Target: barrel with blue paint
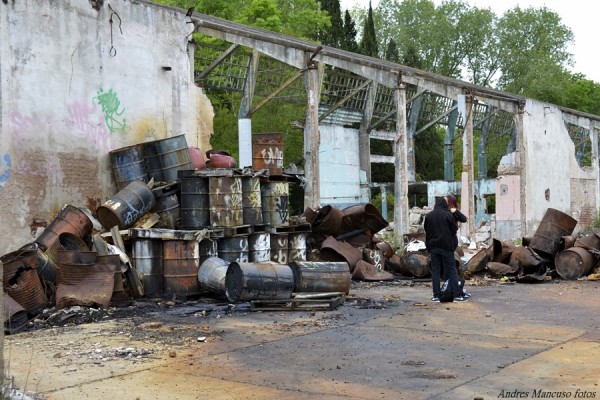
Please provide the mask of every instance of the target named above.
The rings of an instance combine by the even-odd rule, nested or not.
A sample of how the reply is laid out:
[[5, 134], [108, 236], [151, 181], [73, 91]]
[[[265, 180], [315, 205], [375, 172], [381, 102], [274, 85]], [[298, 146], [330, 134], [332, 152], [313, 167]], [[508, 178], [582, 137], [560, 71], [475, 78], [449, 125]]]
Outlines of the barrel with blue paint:
[[133, 181], [120, 191], [109, 199], [96, 210], [98, 220], [105, 228], [110, 229], [116, 225], [121, 229], [126, 229], [131, 226], [147, 212], [155, 206], [156, 201], [153, 193], [145, 183], [140, 181]]
[[146, 168], [142, 146], [138, 144], [114, 150], [109, 152], [110, 161], [115, 180], [116, 185], [119, 191], [133, 181], [137, 181], [148, 182], [148, 174]]

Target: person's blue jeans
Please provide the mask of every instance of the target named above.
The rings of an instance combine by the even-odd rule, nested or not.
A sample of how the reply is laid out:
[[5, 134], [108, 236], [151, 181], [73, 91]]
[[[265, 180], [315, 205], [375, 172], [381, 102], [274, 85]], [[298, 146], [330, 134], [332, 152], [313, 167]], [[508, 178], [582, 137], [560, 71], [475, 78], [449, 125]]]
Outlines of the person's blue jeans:
[[439, 248], [433, 248], [429, 250], [431, 265], [433, 296], [440, 297], [441, 293], [440, 280], [441, 271], [443, 270], [446, 279], [449, 280], [450, 288], [454, 297], [462, 296], [461, 295], [458, 282], [459, 278], [455, 263], [454, 252], [452, 251]]

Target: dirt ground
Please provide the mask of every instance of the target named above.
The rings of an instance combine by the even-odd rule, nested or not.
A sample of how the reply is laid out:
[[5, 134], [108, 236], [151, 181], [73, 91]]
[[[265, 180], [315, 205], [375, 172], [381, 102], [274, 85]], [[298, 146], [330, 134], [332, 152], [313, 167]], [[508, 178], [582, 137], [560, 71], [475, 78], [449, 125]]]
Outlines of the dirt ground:
[[598, 319], [600, 285], [598, 281], [573, 281], [555, 280], [534, 284], [518, 284], [478, 278], [467, 282], [466, 289], [474, 295], [468, 303], [432, 303], [430, 283], [401, 280], [386, 282], [353, 282], [347, 300], [334, 311], [251, 311], [249, 303], [232, 304], [210, 297], [182, 300], [160, 298], [139, 300], [103, 311], [73, 308], [45, 313], [27, 331], [5, 337], [5, 368], [15, 387], [33, 397], [49, 399], [316, 399], [461, 399], [524, 398], [600, 398], [600, 334]]

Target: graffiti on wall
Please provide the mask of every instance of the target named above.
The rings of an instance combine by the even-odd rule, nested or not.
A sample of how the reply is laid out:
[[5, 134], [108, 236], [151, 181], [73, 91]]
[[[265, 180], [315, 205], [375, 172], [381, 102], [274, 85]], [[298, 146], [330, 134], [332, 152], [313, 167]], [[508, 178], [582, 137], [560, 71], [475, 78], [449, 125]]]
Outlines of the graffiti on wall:
[[0, 186], [4, 186], [10, 179], [11, 173], [11, 159], [9, 154], [5, 153], [0, 161]]
[[102, 152], [109, 152], [112, 148], [111, 137], [105, 124], [103, 116], [98, 113], [95, 106], [90, 106], [86, 101], [76, 101], [68, 106], [68, 114], [67, 119], [73, 130], [77, 131], [91, 142], [96, 148]]
[[100, 88], [96, 96], [93, 100], [102, 108], [106, 125], [111, 133], [117, 132], [121, 133], [125, 132], [126, 126], [126, 119], [122, 116], [125, 111], [121, 106], [120, 102], [116, 93], [111, 89], [106, 93], [103, 88]]

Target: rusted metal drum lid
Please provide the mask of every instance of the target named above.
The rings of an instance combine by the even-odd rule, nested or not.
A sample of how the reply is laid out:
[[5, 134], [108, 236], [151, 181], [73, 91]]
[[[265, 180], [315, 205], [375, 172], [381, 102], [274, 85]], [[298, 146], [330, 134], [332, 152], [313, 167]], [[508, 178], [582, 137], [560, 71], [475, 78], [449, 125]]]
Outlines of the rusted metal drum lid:
[[548, 208], [534, 235], [529, 244], [529, 246], [542, 256], [549, 256], [553, 259], [558, 251], [560, 241], [563, 236], [571, 235], [578, 222], [570, 216], [558, 210], [552, 208]]
[[594, 233], [590, 233], [577, 238], [575, 241], [574, 246], [580, 247], [584, 248], [588, 250], [600, 250], [600, 237]]
[[328, 235], [336, 236], [341, 233], [342, 227], [342, 222], [344, 215], [342, 211], [338, 208], [334, 206], [328, 205], [323, 207], [317, 212], [317, 216], [313, 224], [313, 232], [318, 233], [322, 233]]
[[290, 299], [294, 286], [294, 277], [292, 269], [288, 265], [271, 262], [259, 263], [243, 263], [233, 262], [228, 267], [225, 280], [226, 294], [228, 300], [232, 302], [252, 300], [285, 299]]
[[494, 238], [492, 244], [488, 249], [489, 251], [491, 248], [491, 254], [489, 254], [490, 260], [493, 262], [503, 263], [507, 263], [510, 259], [511, 255], [516, 246], [511, 243], [506, 241], [501, 241]]
[[352, 278], [357, 280], [372, 281], [394, 280], [394, 275], [387, 271], [380, 269], [373, 265], [363, 260], [359, 260], [356, 265], [352, 273]]
[[293, 262], [289, 264], [294, 274], [294, 292], [343, 292], [348, 294], [351, 286], [351, 276], [348, 264], [345, 262], [312, 262], [305, 261], [301, 262]]
[[344, 215], [342, 223], [342, 228], [344, 232], [346, 232], [357, 229], [362, 229], [369, 230], [371, 236], [390, 225], [383, 217], [377, 208], [370, 203], [365, 205], [360, 205], [348, 207], [343, 210]]
[[484, 269], [489, 259], [488, 249], [482, 249], [473, 256], [473, 257], [469, 259], [466, 265], [465, 270], [466, 273], [474, 273], [480, 271]]
[[223, 297], [225, 297], [225, 278], [228, 266], [231, 263], [218, 257], [209, 257], [201, 264], [198, 273], [198, 279], [201, 290], [207, 290]]
[[496, 276], [502, 276], [515, 273], [518, 271], [518, 267], [511, 265], [499, 262], [492, 262], [487, 262], [487, 270], [492, 274]]
[[358, 261], [362, 259], [362, 251], [345, 242], [341, 242], [330, 236], [321, 244], [320, 257], [323, 261], [346, 261], [352, 272]]
[[594, 255], [587, 250], [581, 247], [572, 247], [558, 254], [555, 259], [555, 263], [556, 271], [563, 279], [572, 280], [576, 279], [588, 273], [592, 268], [594, 264]]

